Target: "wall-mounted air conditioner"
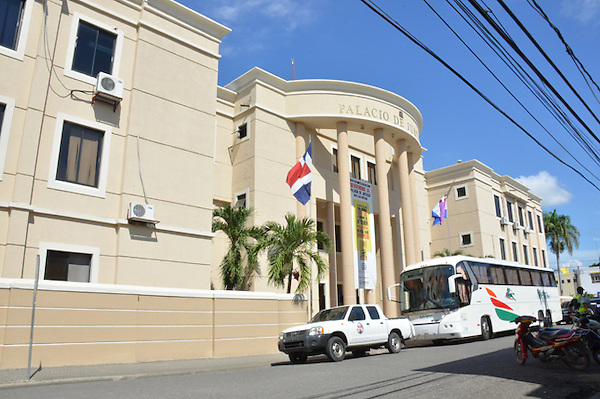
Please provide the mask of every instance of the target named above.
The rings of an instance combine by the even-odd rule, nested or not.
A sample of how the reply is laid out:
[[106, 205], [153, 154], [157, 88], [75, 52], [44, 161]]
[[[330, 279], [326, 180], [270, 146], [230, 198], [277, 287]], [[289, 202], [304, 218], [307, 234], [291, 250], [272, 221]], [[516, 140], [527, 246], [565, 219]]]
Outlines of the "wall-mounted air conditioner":
[[508, 217], [504, 216], [505, 217], [502, 217], [500, 221], [501, 225], [508, 225], [510, 223]]
[[154, 212], [154, 206], [149, 204], [135, 203], [129, 203], [128, 215], [127, 216], [128, 220], [144, 222], [149, 223], [156, 223]]
[[524, 233], [527, 234], [531, 233], [531, 231], [532, 231], [530, 227], [524, 227]]
[[108, 74], [104, 72], [100, 72], [97, 77], [97, 81], [95, 91], [95, 97], [98, 99], [104, 99], [109, 100], [112, 102], [117, 101], [115, 102], [121, 101], [123, 97], [124, 81], [114, 76]]
[[519, 222], [515, 221], [513, 225], [513, 228], [516, 230], [521, 229], [522, 226], [521, 226]]

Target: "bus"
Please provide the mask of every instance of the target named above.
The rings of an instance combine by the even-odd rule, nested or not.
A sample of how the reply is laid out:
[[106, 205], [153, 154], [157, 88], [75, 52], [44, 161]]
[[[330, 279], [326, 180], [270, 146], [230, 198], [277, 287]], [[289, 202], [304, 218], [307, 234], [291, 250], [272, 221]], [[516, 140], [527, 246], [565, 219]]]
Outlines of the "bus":
[[[516, 262], [487, 258], [479, 258], [464, 256], [452, 256], [433, 259], [408, 266], [401, 273], [400, 282], [388, 288], [388, 299], [400, 302], [400, 309], [403, 317], [408, 317], [415, 327], [416, 339], [439, 341], [479, 336], [486, 340], [492, 338], [494, 333], [516, 329], [516, 325], [512, 322], [517, 316], [530, 315], [538, 318], [540, 326], [551, 326], [553, 320], [560, 321], [562, 316], [556, 279], [552, 270], [548, 268], [525, 265]], [[395, 286], [398, 298], [392, 299], [392, 290]]]

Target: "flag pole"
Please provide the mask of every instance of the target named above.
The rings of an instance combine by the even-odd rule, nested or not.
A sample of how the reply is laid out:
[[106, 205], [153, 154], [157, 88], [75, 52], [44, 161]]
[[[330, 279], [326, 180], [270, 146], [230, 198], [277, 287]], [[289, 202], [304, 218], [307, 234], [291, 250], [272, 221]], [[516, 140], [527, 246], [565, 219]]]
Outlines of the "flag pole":
[[[310, 311], [309, 317], [312, 318], [313, 312], [313, 281], [312, 277], [313, 271], [313, 263], [311, 259], [309, 259], [310, 265], [310, 276], [309, 293], [310, 297], [309, 302], [310, 300], [309, 307], [309, 313]], [[312, 204], [313, 200], [312, 191], [312, 181], [311, 183], [311, 194], [310, 199], [308, 204], [309, 206], [309, 219], [313, 220], [312, 215]], [[312, 135], [310, 133], [309, 136], [309, 145], [307, 148], [311, 146], [311, 139]], [[316, 221], [314, 221], [315, 228], [316, 230]], [[312, 159], [312, 155], [311, 153], [311, 157]]]

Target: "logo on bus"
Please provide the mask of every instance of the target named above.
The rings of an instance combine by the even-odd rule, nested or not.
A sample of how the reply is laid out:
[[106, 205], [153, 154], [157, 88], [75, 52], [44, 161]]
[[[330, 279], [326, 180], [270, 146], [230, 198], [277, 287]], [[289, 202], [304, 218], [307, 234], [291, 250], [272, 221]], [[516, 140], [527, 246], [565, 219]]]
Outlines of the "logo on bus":
[[507, 288], [506, 294], [506, 298], [511, 300], [516, 301], [515, 296], [514, 298], [514, 293], [512, 292], [510, 288]]
[[[501, 320], [508, 321], [512, 321], [520, 315], [515, 314], [513, 309], [502, 301], [498, 300], [496, 295], [493, 291], [486, 287], [487, 292], [490, 296], [490, 300], [494, 306], [496, 314]], [[507, 298], [511, 299], [516, 301], [512, 292], [508, 288], [506, 295]]]

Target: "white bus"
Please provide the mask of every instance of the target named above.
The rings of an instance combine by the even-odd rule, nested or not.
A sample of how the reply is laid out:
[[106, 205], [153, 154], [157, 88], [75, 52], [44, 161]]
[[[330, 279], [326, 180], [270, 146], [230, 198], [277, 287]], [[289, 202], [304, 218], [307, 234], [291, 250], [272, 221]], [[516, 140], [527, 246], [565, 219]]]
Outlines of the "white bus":
[[551, 269], [524, 265], [516, 262], [487, 258], [478, 258], [463, 256], [436, 258], [406, 267], [401, 274], [400, 283], [388, 288], [388, 297], [392, 297], [391, 288], [397, 287], [398, 299], [403, 317], [408, 317], [415, 327], [416, 339], [433, 340], [441, 340], [480, 336], [485, 340], [491, 338], [494, 332], [513, 330], [517, 327], [512, 321], [518, 316], [530, 315], [542, 320], [539, 325], [552, 325], [552, 320], [560, 321], [562, 317], [556, 280]]

